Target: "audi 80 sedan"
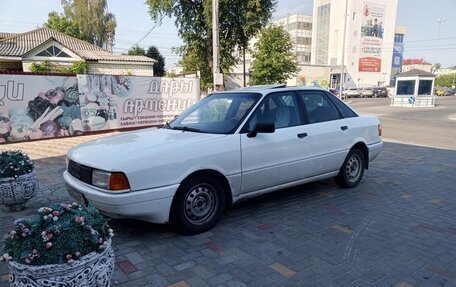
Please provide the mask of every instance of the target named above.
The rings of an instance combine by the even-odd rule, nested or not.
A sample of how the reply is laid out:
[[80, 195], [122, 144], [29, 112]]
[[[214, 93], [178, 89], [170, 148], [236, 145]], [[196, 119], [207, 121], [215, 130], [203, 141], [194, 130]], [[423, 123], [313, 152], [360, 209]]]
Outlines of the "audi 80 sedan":
[[103, 213], [113, 218], [134, 218], [156, 223], [172, 223], [180, 232], [189, 233], [205, 232], [215, 225], [227, 207], [241, 200], [277, 190], [310, 182], [331, 178], [341, 187], [350, 188], [359, 184], [370, 162], [378, 156], [382, 147], [381, 126], [376, 116], [360, 116], [348, 106], [325, 90], [314, 88], [263, 88], [259, 87], [211, 94], [180, 114], [177, 118], [160, 129], [152, 128], [123, 133], [82, 144], [71, 149], [67, 156], [68, 165], [64, 177], [69, 194], [82, 203], [91, 203]]

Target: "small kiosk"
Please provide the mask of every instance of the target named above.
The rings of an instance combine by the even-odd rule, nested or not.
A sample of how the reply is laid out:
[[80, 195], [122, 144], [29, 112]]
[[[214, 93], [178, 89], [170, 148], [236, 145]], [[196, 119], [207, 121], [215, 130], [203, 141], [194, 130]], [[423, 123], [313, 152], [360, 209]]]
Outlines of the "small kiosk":
[[391, 106], [408, 107], [434, 107], [435, 105], [434, 85], [435, 75], [431, 73], [422, 70], [415, 69], [399, 74], [396, 78], [395, 94], [391, 97]]

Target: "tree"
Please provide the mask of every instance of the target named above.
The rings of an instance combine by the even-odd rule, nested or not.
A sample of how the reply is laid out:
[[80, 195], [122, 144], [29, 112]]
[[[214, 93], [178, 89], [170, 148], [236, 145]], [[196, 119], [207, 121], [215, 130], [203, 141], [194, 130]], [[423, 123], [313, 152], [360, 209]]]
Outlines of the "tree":
[[438, 76], [435, 80], [435, 86], [438, 87], [449, 87], [447, 88], [453, 87], [454, 84], [455, 86], [456, 74], [445, 74], [447, 75], [442, 75]]
[[246, 75], [245, 55], [248, 48], [249, 41], [268, 23], [273, 9], [277, 2], [275, 1], [256, 1], [234, 0], [231, 4], [236, 7], [237, 15], [233, 18], [238, 24], [235, 34], [236, 43], [242, 56], [243, 72], [244, 87], [246, 83], [245, 73]]
[[157, 62], [154, 63], [153, 70], [154, 76], [160, 77], [165, 76], [166, 73], [165, 68], [165, 59], [161, 54], [158, 49], [154, 46], [150, 46], [147, 51], [147, 52], [142, 48], [138, 46], [134, 46], [133, 48], [128, 51], [128, 55], [142, 55], [156, 60]]
[[259, 40], [255, 45], [257, 51], [252, 53], [252, 57], [254, 58], [252, 65], [252, 72], [250, 82], [253, 85], [259, 85], [279, 83], [285, 83], [292, 75], [298, 71], [298, 67], [296, 59], [296, 55], [292, 52], [293, 45], [289, 34], [281, 27], [268, 27], [261, 31]]
[[46, 27], [63, 33], [67, 35], [69, 35], [76, 38], [81, 38], [79, 29], [73, 21], [72, 21], [64, 15], [58, 13], [54, 11], [53, 11], [48, 14], [48, 20], [45, 24]]
[[127, 53], [129, 54], [127, 55], [140, 55], [144, 56], [146, 53], [144, 49], [138, 46], [134, 46], [134, 47], [130, 49]]
[[114, 40], [116, 24], [115, 16], [107, 11], [107, 0], [62, 0], [62, 5], [64, 9], [63, 15], [53, 11], [48, 16], [48, 20], [45, 24], [45, 26], [75, 37], [101, 47], [108, 48], [113, 38]]
[[[185, 70], [190, 71], [200, 71], [201, 75], [201, 87], [207, 87], [212, 86], [212, 68], [213, 64], [212, 53], [212, 0], [146, 0], [152, 19], [158, 21], [165, 16], [172, 16], [176, 17], [176, 25], [178, 29], [179, 36], [183, 39], [184, 45], [174, 50], [183, 57], [183, 65]], [[276, 4], [277, 0], [219, 0], [220, 65], [223, 73], [227, 73], [238, 61], [233, 54], [237, 46], [242, 44], [242, 47], [247, 47], [244, 43], [248, 41], [252, 36], [271, 16], [272, 9]]]
[[155, 62], [153, 68], [154, 76], [161, 77], [165, 76], [166, 73], [165, 68], [165, 59], [161, 54], [158, 49], [154, 46], [150, 46], [147, 51], [146, 56], [150, 58], [154, 59], [158, 62]]

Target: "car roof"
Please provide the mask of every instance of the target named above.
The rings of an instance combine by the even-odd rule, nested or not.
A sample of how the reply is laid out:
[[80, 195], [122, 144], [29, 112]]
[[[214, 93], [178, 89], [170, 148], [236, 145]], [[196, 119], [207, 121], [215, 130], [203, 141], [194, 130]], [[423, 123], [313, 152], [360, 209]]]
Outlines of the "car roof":
[[223, 93], [244, 92], [249, 92], [247, 93], [255, 92], [260, 93], [264, 95], [274, 92], [290, 91], [303, 90], [305, 90], [328, 91], [325, 89], [317, 87], [299, 86], [286, 87], [286, 85], [281, 85], [283, 86], [279, 87], [275, 85], [267, 85], [265, 86], [252, 86], [233, 90], [216, 92], [215, 93], [219, 94]]

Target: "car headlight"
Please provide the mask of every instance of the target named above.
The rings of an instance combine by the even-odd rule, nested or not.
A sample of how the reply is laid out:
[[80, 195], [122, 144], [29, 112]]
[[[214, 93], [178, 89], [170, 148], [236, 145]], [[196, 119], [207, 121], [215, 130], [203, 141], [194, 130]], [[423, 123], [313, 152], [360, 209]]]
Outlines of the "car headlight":
[[129, 182], [125, 174], [121, 172], [110, 172], [94, 169], [93, 168], [92, 177], [92, 185], [106, 190], [117, 191], [122, 191], [129, 190], [130, 188]]

